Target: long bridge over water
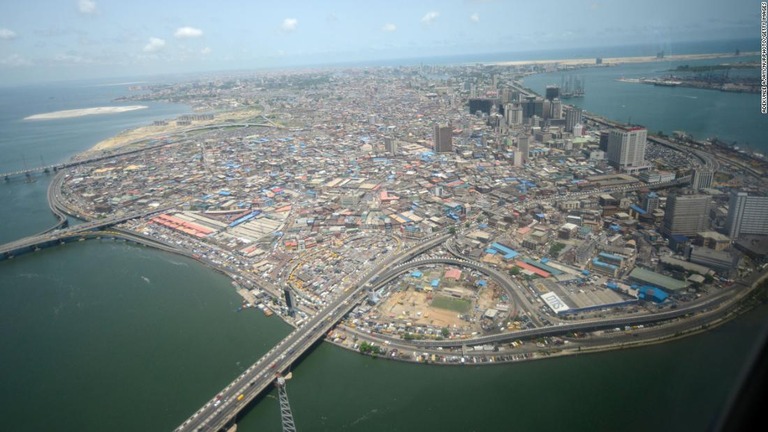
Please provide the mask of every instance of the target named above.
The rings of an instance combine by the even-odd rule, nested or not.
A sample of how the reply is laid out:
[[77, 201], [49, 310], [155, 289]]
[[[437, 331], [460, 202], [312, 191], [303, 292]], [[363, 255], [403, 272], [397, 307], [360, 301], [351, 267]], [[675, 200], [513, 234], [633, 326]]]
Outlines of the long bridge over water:
[[[0, 245], [0, 260], [9, 259], [22, 254], [35, 251], [44, 248], [59, 245], [70, 241], [95, 235], [95, 231], [121, 223], [133, 219], [141, 218], [156, 213], [164, 211], [171, 207], [165, 207], [152, 210], [116, 216], [85, 223], [67, 228], [53, 231], [47, 231], [40, 234], [23, 238], [15, 241]], [[151, 241], [151, 239], [144, 239], [141, 241]]]
[[231, 424], [242, 409], [272, 384], [278, 374], [286, 370], [319, 340], [359, 303], [367, 296], [367, 289], [382, 276], [388, 274], [390, 267], [409, 260], [447, 240], [451, 235], [443, 234], [423, 241], [398, 256], [391, 253], [372, 269], [357, 279], [339, 296], [313, 317], [291, 333], [254, 364], [221, 391], [216, 397], [209, 401], [178, 427], [174, 431], [219, 431]]

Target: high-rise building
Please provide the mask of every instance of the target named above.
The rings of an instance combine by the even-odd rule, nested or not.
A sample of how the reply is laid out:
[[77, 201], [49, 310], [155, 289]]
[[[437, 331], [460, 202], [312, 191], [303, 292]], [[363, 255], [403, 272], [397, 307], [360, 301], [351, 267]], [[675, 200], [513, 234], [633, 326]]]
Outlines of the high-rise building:
[[384, 142], [385, 140], [385, 150], [388, 154], [392, 156], [396, 155], [397, 151], [397, 144], [393, 138], [391, 137], [385, 137]]
[[562, 103], [560, 99], [556, 98], [552, 100], [551, 107], [551, 117], [549, 118], [556, 119], [562, 119]]
[[522, 125], [523, 121], [523, 111], [519, 104], [507, 104], [505, 110], [505, 114], [508, 126]]
[[518, 137], [517, 149], [521, 156], [521, 163], [525, 163], [529, 161], [529, 155], [530, 149], [529, 144], [530, 140], [530, 136], [526, 135]]
[[560, 98], [560, 89], [558, 86], [550, 85], [546, 86], [545, 93], [545, 99], [550, 100], [550, 101], [556, 98]]
[[751, 196], [744, 192], [733, 191], [730, 196], [728, 213], [726, 221], [726, 230], [733, 241], [743, 234], [764, 235], [768, 235], [768, 196]]
[[698, 232], [705, 231], [708, 227], [708, 217], [711, 198], [707, 195], [671, 195], [667, 200], [662, 229], [663, 233], [668, 236], [676, 235], [693, 236]]
[[693, 174], [691, 183], [691, 187], [693, 190], [697, 190], [711, 187], [713, 180], [714, 174], [713, 170], [705, 168], [697, 168], [693, 170]]
[[[582, 109], [576, 107], [572, 107], [565, 110], [565, 132], [572, 132], [575, 125], [581, 123], [582, 119]], [[602, 149], [605, 151], [607, 148], [607, 142], [606, 144], [606, 149]]]
[[632, 127], [628, 128], [616, 129], [610, 131], [608, 142], [607, 156], [610, 163], [616, 168], [620, 170], [626, 170], [645, 166], [645, 150], [646, 146], [647, 130], [642, 127]]
[[609, 138], [610, 134], [608, 131], [602, 131], [600, 132], [599, 145], [599, 149], [607, 153], [608, 145]]
[[659, 208], [660, 202], [660, 198], [656, 192], [650, 191], [643, 196], [642, 201], [642, 207], [646, 212], [650, 213]]
[[434, 128], [433, 143], [433, 149], [435, 153], [449, 153], [453, 151], [452, 144], [452, 128], [450, 125], [446, 126], [441, 126], [436, 124]]

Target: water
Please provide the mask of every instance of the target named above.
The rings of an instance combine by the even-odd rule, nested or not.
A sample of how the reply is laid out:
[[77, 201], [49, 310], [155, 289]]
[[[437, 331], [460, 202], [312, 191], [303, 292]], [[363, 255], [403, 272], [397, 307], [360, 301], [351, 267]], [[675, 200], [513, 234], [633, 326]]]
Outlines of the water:
[[[24, 431], [171, 430], [289, 331], [277, 317], [267, 318], [254, 310], [235, 312], [240, 300], [225, 277], [190, 260], [143, 247], [109, 241], [90, 241], [49, 249], [0, 263], [0, 413], [4, 430]], [[375, 360], [323, 343], [295, 368], [288, 389], [299, 431], [392, 431], [429, 430], [462, 431], [501, 429], [556, 430], [703, 430], [724, 401], [768, 309], [763, 308], [711, 332], [671, 343], [623, 351], [491, 367], [436, 367]], [[150, 109], [99, 117], [28, 123], [19, 120], [27, 115], [57, 110], [109, 105], [126, 88], [62, 84], [25, 89], [0, 89], [0, 163], [8, 169], [43, 156], [47, 163], [64, 160], [123, 129], [186, 112], [188, 108], [151, 103]], [[4, 242], [45, 229], [55, 221], [45, 205], [46, 176], [33, 183], [0, 184], [0, 241]], [[262, 399], [240, 422], [240, 431], [278, 430], [280, 421], [275, 392]], [[729, 94], [722, 97], [723, 110], [739, 109], [740, 99]], [[589, 97], [597, 99], [588, 80]], [[652, 86], [636, 86], [640, 90], [653, 90]]]
[[237, 312], [242, 299], [235, 292], [227, 278], [186, 258], [124, 243], [89, 241], [50, 249], [2, 263], [0, 274], [0, 362], [0, 418], [4, 419], [4, 430], [30, 431], [171, 430], [263, 354], [288, 333], [289, 327], [278, 319], [265, 317], [257, 308]]
[[[748, 148], [764, 153], [768, 152], [768, 139], [763, 132], [768, 124], [768, 117], [760, 113], [759, 94], [737, 93], [727, 93], [718, 91], [680, 87], [663, 87], [644, 84], [620, 82], [618, 78], [649, 78], [670, 74], [669, 70], [684, 64], [694, 65], [711, 64], [739, 61], [757, 61], [758, 57], [739, 57], [739, 58], [673, 62], [667, 61], [636, 64], [628, 64], [612, 67], [582, 69], [575, 71], [538, 74], [524, 78], [524, 85], [542, 95], [547, 85], [560, 85], [563, 76], [572, 75], [582, 77], [585, 82], [585, 97], [563, 100], [595, 114], [618, 121], [645, 125], [653, 134], [660, 130], [669, 135], [678, 130], [686, 131], [699, 140], [715, 136], [730, 143], [735, 142], [742, 148]], [[741, 73], [758, 74], [756, 70]]]

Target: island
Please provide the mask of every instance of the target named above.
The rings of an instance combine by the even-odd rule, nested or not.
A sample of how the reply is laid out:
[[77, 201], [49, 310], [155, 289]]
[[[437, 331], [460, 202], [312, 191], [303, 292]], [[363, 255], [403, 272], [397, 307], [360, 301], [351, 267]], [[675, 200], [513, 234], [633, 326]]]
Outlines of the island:
[[[185, 102], [196, 112], [128, 131], [63, 164], [45, 169], [55, 174], [48, 200], [61, 221], [54, 230], [0, 247], [0, 259], [89, 237], [125, 239], [191, 257], [228, 275], [243, 298], [242, 307], [280, 316], [297, 329], [261, 360], [279, 369], [321, 338], [364, 354], [398, 360], [444, 365], [484, 364], [523, 361], [658, 343], [702, 331], [726, 321], [764, 298], [766, 241], [758, 228], [732, 224], [742, 216], [717, 209], [741, 199], [746, 210], [762, 204], [766, 163], [759, 155], [742, 154], [712, 142], [649, 133], [644, 126], [621, 124], [562, 103], [554, 86], [542, 97], [519, 84], [531, 65], [477, 65], [323, 70], [253, 76], [234, 76], [174, 85], [144, 85], [126, 100]], [[637, 160], [622, 159], [622, 146], [631, 146]], [[66, 228], [67, 214], [89, 222]]]

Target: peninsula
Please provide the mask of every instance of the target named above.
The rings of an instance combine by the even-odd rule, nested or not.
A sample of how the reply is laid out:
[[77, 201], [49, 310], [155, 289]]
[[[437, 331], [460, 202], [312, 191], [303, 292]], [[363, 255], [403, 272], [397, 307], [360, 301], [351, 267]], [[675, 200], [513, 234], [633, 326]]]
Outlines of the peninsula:
[[98, 115], [113, 114], [137, 110], [146, 109], [148, 106], [140, 105], [135, 105], [133, 106], [114, 106], [98, 107], [79, 109], [65, 110], [32, 115], [24, 118], [24, 120], [49, 120], [71, 118], [93, 115]]

